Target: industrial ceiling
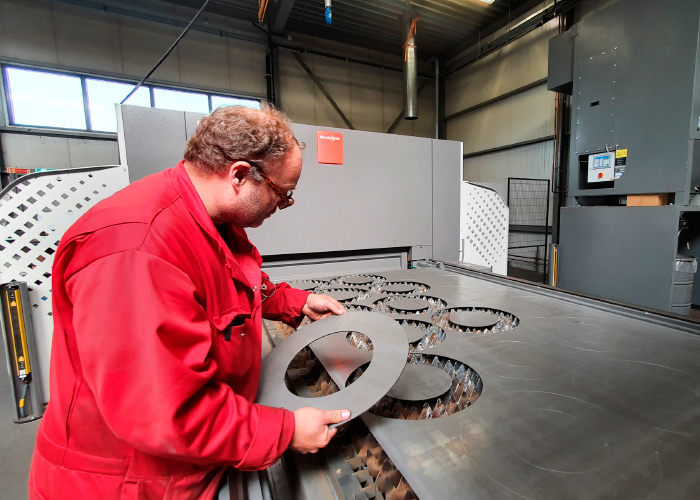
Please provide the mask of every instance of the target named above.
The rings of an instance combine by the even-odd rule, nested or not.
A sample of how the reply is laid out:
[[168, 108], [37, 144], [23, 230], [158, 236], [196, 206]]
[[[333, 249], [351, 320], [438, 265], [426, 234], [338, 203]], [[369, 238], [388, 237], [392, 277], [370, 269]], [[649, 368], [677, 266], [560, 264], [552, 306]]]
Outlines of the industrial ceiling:
[[[408, 0], [332, 0], [333, 23], [329, 26], [325, 21], [323, 0], [269, 0], [268, 9], [278, 10], [285, 5], [292, 8], [282, 26], [285, 32], [299, 33], [385, 52], [397, 52], [404, 43], [399, 16], [407, 10]], [[416, 44], [419, 48], [419, 57], [424, 60], [434, 56], [452, 56], [497, 29], [503, 26], [529, 9], [544, 2], [529, 0], [496, 0], [491, 4], [478, 0], [413, 0], [409, 3], [419, 17]], [[213, 0], [206, 11], [257, 23], [258, 0]], [[197, 8], [203, 3], [198, 0], [166, 0], [172, 3]]]

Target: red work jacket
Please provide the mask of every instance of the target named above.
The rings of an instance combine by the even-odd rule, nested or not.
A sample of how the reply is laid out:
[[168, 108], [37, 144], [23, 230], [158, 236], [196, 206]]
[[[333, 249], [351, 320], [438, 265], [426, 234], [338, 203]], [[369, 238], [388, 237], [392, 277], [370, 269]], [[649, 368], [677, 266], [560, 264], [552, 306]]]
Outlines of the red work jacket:
[[51, 399], [39, 429], [30, 478], [30, 499], [213, 499], [226, 465], [245, 470], [263, 469], [274, 463], [289, 445], [294, 429], [293, 412], [254, 404], [260, 375], [262, 316], [296, 325], [308, 293], [280, 284], [263, 292], [270, 297], [262, 301], [260, 285], [267, 277], [260, 269], [262, 259], [241, 228], [229, 227], [230, 247], [223, 241], [181, 163], [177, 167], [142, 179], [95, 206], [75, 223], [63, 237], [56, 253], [52, 279], [54, 328], [50, 377]]

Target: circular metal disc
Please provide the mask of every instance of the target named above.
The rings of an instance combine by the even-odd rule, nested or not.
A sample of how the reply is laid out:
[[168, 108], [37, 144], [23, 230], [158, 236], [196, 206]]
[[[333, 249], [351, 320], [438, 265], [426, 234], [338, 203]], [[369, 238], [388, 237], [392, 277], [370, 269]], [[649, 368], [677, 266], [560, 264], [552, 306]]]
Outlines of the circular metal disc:
[[388, 293], [408, 293], [413, 291], [420, 286], [419, 285], [410, 283], [406, 284], [395, 284], [389, 285], [382, 287], [382, 291]]
[[418, 312], [426, 310], [430, 307], [427, 301], [409, 298], [402, 298], [389, 302], [388, 305], [389, 307], [395, 310], [413, 312]]
[[402, 326], [406, 334], [407, 339], [409, 343], [420, 341], [427, 331], [422, 330], [418, 327], [412, 326], [407, 324]]
[[[256, 403], [268, 406], [285, 408], [291, 411], [304, 407], [313, 407], [325, 410], [348, 409], [351, 413], [351, 418], [357, 417], [378, 401], [392, 388], [404, 369], [408, 352], [408, 343], [404, 332], [400, 325], [390, 318], [381, 314], [364, 312], [348, 312], [342, 315], [325, 318], [300, 329], [268, 354], [263, 361]], [[314, 341], [333, 333], [350, 331], [361, 332], [370, 338], [374, 347], [373, 358], [380, 362], [372, 362], [360, 378], [351, 385], [334, 394], [317, 398], [303, 398], [291, 393], [285, 383], [285, 373], [290, 362], [299, 351]]]
[[350, 285], [366, 285], [370, 284], [374, 281], [374, 277], [359, 276], [352, 277], [344, 278], [343, 282]]
[[317, 283], [289, 283], [289, 285], [293, 288], [306, 291], [311, 291], [320, 285]]
[[397, 399], [412, 401], [421, 401], [437, 397], [443, 394], [449, 390], [452, 384], [452, 379], [447, 373], [438, 367], [420, 364], [407, 364], [402, 374], [387, 395]]
[[334, 291], [325, 293], [325, 294], [339, 301], [339, 302], [351, 300], [357, 297], [359, 293], [357, 291], [347, 290], [338, 290]]
[[453, 314], [449, 317], [449, 321], [455, 325], [462, 327], [479, 329], [490, 328], [496, 325], [498, 321], [498, 316], [487, 312], [471, 311], [466, 312], [461, 312]]

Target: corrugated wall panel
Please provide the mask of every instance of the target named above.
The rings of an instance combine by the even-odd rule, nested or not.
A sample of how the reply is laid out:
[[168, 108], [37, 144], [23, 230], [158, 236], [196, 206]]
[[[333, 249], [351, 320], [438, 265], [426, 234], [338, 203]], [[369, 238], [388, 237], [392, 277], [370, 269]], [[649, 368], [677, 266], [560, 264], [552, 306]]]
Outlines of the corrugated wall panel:
[[382, 82], [382, 69], [359, 64], [349, 63], [351, 110], [349, 118], [356, 129], [377, 132], [386, 132], [383, 128], [383, 114], [377, 105], [382, 102], [383, 95]]
[[[463, 180], [477, 183], [498, 184], [497, 190], [507, 199], [507, 185], [509, 177], [516, 178], [551, 179], [552, 171], [553, 147], [553, 140], [465, 159], [463, 165]], [[552, 220], [553, 197], [550, 184], [550, 225]]]
[[114, 165], [119, 164], [118, 143], [111, 141], [102, 141], [83, 139], [71, 139], [68, 139], [68, 147], [70, 158], [70, 167], [73, 168], [85, 166], [106, 165]]
[[[401, 73], [384, 69], [382, 75], [383, 99], [382, 103], [383, 123], [383, 131], [387, 131], [399, 114], [403, 109], [403, 78]], [[394, 133], [405, 135], [412, 135], [412, 127], [409, 121], [402, 120], [395, 129]]]
[[314, 84], [290, 52], [284, 50], [280, 50], [279, 62], [280, 80], [284, 82], [281, 86], [280, 93], [281, 107], [284, 112], [289, 116], [291, 120], [299, 123], [312, 124], [316, 123], [314, 103]]
[[265, 45], [226, 38], [228, 56], [229, 88], [234, 91], [251, 93], [265, 95], [267, 90], [266, 73], [266, 47]]
[[446, 104], [446, 114], [449, 115], [517, 89], [547, 76], [548, 40], [557, 33], [557, 21], [553, 20], [485, 58], [461, 70], [447, 80], [445, 84]]
[[463, 170], [464, 180], [479, 183], [490, 183], [507, 184], [508, 177], [536, 178], [551, 178], [553, 142], [548, 141], [540, 143], [465, 159]]
[[107, 141], [12, 134], [2, 133], [1, 137], [6, 167], [35, 169], [40, 168], [60, 169], [100, 165], [119, 164], [117, 141]]
[[2, 134], [3, 157], [6, 167], [15, 168], [52, 168], [61, 169], [70, 168], [70, 156], [68, 146], [68, 139], [51, 137], [7, 134]]
[[119, 40], [119, 28], [116, 16], [108, 12], [103, 12], [92, 9], [87, 9], [59, 2], [53, 2], [53, 27], [55, 35], [58, 64], [70, 67], [87, 67], [93, 70], [117, 73], [123, 73]]
[[430, 80], [419, 96], [419, 119], [412, 121], [412, 135], [418, 137], [424, 137], [435, 138], [435, 88], [434, 81]]
[[451, 140], [460, 140], [464, 142], [464, 154], [482, 151], [544, 137], [553, 134], [554, 94], [546, 89], [545, 84], [536, 88], [451, 120], [447, 123], [447, 137]]
[[31, 2], [19, 1], [4, 1], [0, 2], [0, 55], [12, 58], [29, 60], [51, 64], [58, 64], [53, 25], [53, 19], [50, 2], [46, 0], [39, 0]]
[[[302, 56], [316, 76], [322, 83], [326, 90], [330, 94], [337, 105], [348, 118], [351, 114], [350, 97], [349, 62], [318, 56], [309, 57], [304, 54]], [[314, 85], [314, 104], [316, 120], [316, 125], [343, 128], [348, 127], [319, 88]]]
[[[179, 35], [181, 30], [175, 27], [123, 16], [119, 16], [118, 20], [119, 26], [119, 39], [121, 50], [124, 73], [128, 75], [144, 75], [151, 69]], [[170, 57], [167, 58], [153, 75], [153, 79], [175, 82], [180, 82], [180, 78], [178, 54], [178, 48], [175, 48]]]
[[[326, 57], [302, 53], [303, 59], [356, 129], [380, 132], [386, 132], [403, 108], [403, 73]], [[289, 52], [280, 50], [281, 107], [293, 121], [307, 124], [347, 128], [339, 115]], [[415, 121], [402, 120], [394, 131], [395, 134], [434, 137], [434, 82], [430, 81], [419, 97], [419, 119]], [[379, 63], [383, 61], [396, 64], [395, 57], [390, 55], [382, 59], [379, 53], [332, 42], [328, 49], [350, 56], [372, 57]], [[311, 37], [294, 36], [303, 43], [316, 40]], [[313, 98], [310, 103], [309, 96]]]
[[[548, 23], [479, 61], [461, 70], [446, 81], [446, 115], [452, 114], [485, 102], [547, 77], [549, 39], [558, 33], [558, 20], [553, 20]], [[544, 84], [447, 121], [447, 139], [464, 141], [464, 154], [475, 153], [550, 136], [554, 133], [553, 126], [555, 94], [547, 90]], [[466, 181], [487, 184], [495, 188], [506, 197], [508, 178], [551, 179], [553, 141], [547, 141], [474, 156], [464, 160], [463, 174]], [[550, 191], [550, 222], [551, 218], [552, 195]]]
[[227, 40], [223, 37], [194, 31], [190, 31], [177, 47], [178, 54], [180, 77], [180, 82], [186, 84], [197, 86], [218, 88], [225, 89], [230, 87], [229, 62]]

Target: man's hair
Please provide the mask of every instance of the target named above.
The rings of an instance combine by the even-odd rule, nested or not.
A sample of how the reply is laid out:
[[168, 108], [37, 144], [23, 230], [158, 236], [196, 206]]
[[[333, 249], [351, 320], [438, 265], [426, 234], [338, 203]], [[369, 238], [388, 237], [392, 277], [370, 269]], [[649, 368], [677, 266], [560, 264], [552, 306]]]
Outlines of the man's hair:
[[[284, 113], [265, 103], [261, 103], [260, 110], [239, 106], [220, 107], [209, 115], [201, 119], [194, 133], [187, 142], [184, 154], [184, 159], [203, 171], [210, 173], [221, 173], [226, 171], [233, 162], [241, 160], [258, 162], [265, 168], [284, 158], [287, 153], [295, 147], [300, 146], [291, 129], [291, 123]], [[251, 176], [256, 177], [254, 168]]]

